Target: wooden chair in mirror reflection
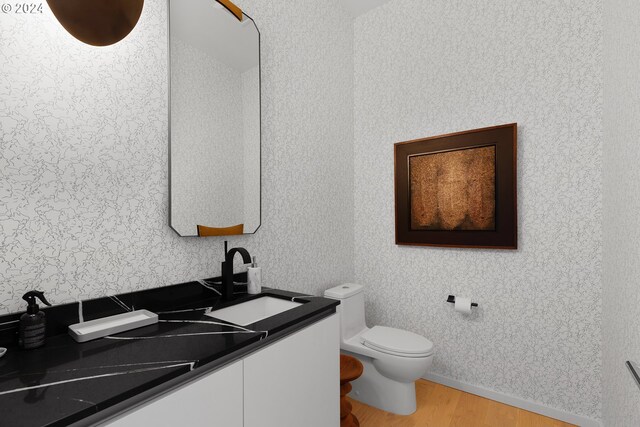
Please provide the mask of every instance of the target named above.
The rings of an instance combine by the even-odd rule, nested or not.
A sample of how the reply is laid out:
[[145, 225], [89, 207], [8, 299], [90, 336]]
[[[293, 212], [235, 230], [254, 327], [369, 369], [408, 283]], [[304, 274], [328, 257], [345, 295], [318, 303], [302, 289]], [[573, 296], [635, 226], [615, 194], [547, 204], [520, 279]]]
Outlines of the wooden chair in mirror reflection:
[[239, 235], [244, 234], [244, 224], [239, 224], [233, 226], [220, 228], [203, 226], [204, 225], [197, 225], [198, 235], [200, 237], [218, 236]]

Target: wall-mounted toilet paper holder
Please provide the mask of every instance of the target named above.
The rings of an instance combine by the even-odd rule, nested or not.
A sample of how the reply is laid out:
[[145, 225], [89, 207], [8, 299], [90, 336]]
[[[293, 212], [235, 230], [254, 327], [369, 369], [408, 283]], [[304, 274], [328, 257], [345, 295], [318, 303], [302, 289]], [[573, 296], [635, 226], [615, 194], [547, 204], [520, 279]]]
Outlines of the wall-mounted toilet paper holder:
[[[445, 302], [451, 303], [455, 303], [455, 296], [453, 295], [449, 295], [447, 301]], [[471, 305], [473, 307], [478, 307], [478, 304], [472, 302]]]

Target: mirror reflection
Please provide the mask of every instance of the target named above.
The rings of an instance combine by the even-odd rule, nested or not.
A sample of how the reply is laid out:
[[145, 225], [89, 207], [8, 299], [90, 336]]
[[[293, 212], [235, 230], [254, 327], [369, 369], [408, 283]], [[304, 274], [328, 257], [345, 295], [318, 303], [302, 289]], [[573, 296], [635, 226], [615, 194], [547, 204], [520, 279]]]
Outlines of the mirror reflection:
[[260, 225], [260, 69], [259, 32], [253, 20], [243, 13], [242, 22], [216, 1], [208, 0], [169, 0], [170, 86], [170, 225], [181, 236], [204, 236], [254, 233]]

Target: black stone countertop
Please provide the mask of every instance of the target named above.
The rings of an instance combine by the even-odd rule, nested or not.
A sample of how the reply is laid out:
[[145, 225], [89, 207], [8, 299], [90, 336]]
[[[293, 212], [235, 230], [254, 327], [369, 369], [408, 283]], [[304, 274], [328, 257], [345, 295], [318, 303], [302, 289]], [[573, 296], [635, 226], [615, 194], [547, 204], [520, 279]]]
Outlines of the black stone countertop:
[[9, 346], [7, 354], [0, 361], [0, 426], [61, 426], [90, 424], [149, 397], [152, 393], [164, 391], [168, 384], [176, 384], [240, 358], [282, 336], [286, 335], [335, 312], [337, 301], [285, 291], [265, 288], [262, 294], [302, 302], [300, 306], [242, 328], [205, 316], [206, 312], [258, 297], [240, 291], [233, 302], [222, 301], [217, 293], [197, 281], [82, 302], [82, 313], [85, 321], [139, 309], [146, 309], [159, 314], [160, 323], [84, 343], [77, 343], [66, 332], [68, 325], [78, 323], [80, 312], [78, 303], [47, 308], [47, 340], [44, 347], [33, 350], [21, 350], [16, 346], [17, 314], [0, 317], [0, 345]]

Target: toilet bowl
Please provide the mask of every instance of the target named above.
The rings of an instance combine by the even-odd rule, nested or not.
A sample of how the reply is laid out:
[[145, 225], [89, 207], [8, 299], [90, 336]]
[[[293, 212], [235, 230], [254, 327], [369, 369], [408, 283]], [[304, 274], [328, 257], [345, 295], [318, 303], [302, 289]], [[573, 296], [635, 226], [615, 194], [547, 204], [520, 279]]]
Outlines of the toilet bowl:
[[415, 381], [423, 375], [431, 365], [433, 357], [433, 344], [425, 338], [412, 332], [382, 326], [366, 327], [364, 311], [364, 294], [362, 285], [348, 283], [326, 290], [324, 297], [339, 300], [341, 304], [337, 308], [340, 317], [341, 339], [341, 352], [356, 357], [364, 364], [363, 376], [351, 383], [353, 388], [349, 396], [368, 405], [390, 412], [402, 415], [408, 415], [416, 411]]

